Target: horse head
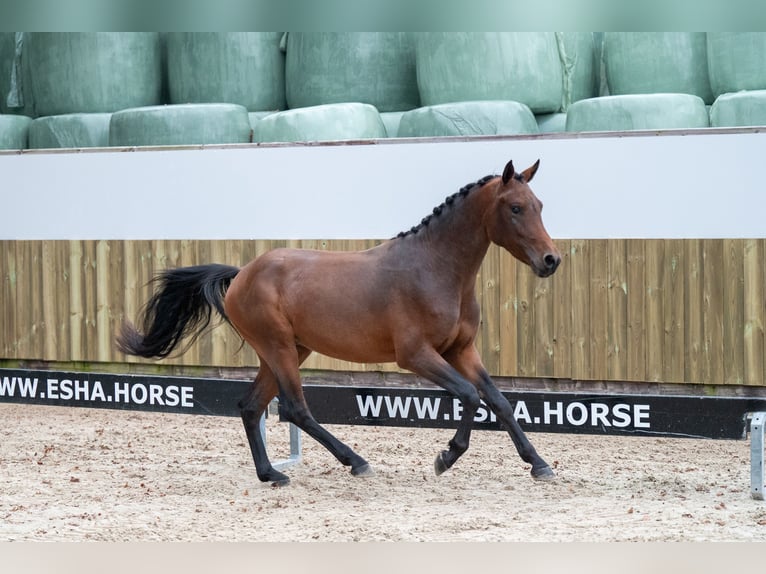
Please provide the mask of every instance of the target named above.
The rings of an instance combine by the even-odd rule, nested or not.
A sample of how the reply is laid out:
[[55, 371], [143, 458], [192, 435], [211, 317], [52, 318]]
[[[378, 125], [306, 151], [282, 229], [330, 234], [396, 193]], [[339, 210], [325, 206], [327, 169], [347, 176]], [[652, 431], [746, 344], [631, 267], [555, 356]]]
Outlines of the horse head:
[[504, 248], [519, 260], [530, 266], [539, 277], [547, 277], [555, 272], [561, 261], [561, 255], [544, 227], [541, 216], [543, 204], [535, 195], [529, 186], [541, 162], [537, 160], [533, 165], [520, 173], [515, 172], [513, 162], [509, 161], [504, 170], [502, 177], [498, 180], [493, 204], [486, 214], [485, 223], [490, 240]]

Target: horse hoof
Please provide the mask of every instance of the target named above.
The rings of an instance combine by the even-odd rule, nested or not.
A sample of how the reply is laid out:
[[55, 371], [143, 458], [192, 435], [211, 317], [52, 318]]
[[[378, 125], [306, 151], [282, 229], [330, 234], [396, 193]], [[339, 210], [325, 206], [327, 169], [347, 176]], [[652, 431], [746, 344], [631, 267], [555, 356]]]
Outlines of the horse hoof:
[[374, 471], [367, 462], [363, 465], [355, 468], [352, 468], [351, 473], [353, 476], [360, 477], [370, 476], [374, 475]]
[[289, 477], [285, 476], [284, 477], [276, 480], [272, 481], [271, 486], [274, 488], [279, 488], [287, 486], [291, 483]]
[[540, 481], [552, 481], [556, 479], [556, 475], [550, 467], [547, 465], [536, 469], [533, 466], [531, 473], [533, 479]]
[[437, 455], [437, 456], [434, 462], [434, 466], [435, 474], [438, 476], [442, 474], [450, 468], [444, 460], [444, 453], [442, 452]]

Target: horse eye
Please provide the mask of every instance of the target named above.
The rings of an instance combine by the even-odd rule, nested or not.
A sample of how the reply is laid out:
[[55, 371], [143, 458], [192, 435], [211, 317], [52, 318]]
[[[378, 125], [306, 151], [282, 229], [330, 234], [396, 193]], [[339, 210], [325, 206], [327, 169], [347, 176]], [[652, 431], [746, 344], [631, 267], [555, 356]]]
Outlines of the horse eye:
[[512, 205], [511, 208], [511, 212], [514, 214], [520, 214], [521, 212], [521, 207], [518, 205]]

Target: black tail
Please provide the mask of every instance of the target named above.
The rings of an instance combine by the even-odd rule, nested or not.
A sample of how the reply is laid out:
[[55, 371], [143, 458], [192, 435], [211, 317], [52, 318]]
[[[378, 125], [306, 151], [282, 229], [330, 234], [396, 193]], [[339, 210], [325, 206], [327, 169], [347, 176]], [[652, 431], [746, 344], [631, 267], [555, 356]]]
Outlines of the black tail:
[[183, 339], [190, 337], [186, 350], [210, 324], [213, 308], [228, 322], [224, 308], [224, 296], [232, 280], [239, 272], [239, 268], [225, 265], [211, 264], [166, 270], [152, 280], [158, 284], [158, 288], [146, 305], [142, 313], [141, 332], [129, 322], [124, 323], [116, 341], [118, 349], [124, 353], [149, 358], [163, 358], [169, 356]]

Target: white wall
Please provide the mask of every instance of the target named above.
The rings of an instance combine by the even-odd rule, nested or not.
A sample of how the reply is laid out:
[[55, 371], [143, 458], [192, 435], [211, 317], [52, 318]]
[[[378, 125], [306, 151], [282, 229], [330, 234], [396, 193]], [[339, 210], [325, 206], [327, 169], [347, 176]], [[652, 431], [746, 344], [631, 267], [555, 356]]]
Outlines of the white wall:
[[541, 157], [541, 168], [531, 186], [545, 203], [544, 220], [551, 235], [558, 238], [741, 238], [766, 236], [766, 134], [753, 130], [708, 132], [580, 137], [485, 138], [467, 141], [384, 141], [352, 145], [254, 146], [139, 151], [103, 150], [74, 153], [0, 153], [0, 239], [280, 239], [387, 238], [418, 223], [433, 207], [464, 185], [490, 173], [501, 173], [507, 160], [512, 158], [519, 172]]

